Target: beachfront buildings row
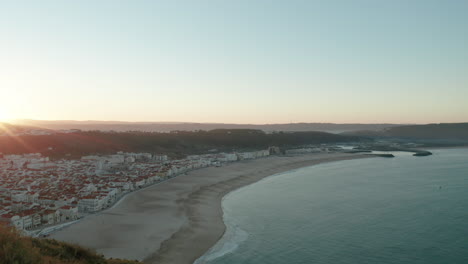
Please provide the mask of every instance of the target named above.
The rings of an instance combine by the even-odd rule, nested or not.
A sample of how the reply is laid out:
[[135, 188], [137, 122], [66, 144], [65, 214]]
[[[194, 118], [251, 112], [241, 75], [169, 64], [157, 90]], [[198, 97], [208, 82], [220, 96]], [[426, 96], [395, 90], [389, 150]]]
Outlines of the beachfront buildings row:
[[20, 230], [35, 230], [45, 227], [75, 220], [86, 214], [98, 212], [113, 205], [120, 198], [127, 193], [181, 174], [191, 170], [211, 166], [220, 166], [224, 163], [265, 157], [270, 155], [270, 150], [261, 150], [248, 152], [207, 154], [187, 156], [185, 159], [171, 160], [165, 155], [158, 155], [147, 153], [129, 153], [119, 152], [113, 155], [85, 156], [78, 160], [52, 160], [39, 154], [11, 155], [0, 155], [0, 220], [14, 226]]

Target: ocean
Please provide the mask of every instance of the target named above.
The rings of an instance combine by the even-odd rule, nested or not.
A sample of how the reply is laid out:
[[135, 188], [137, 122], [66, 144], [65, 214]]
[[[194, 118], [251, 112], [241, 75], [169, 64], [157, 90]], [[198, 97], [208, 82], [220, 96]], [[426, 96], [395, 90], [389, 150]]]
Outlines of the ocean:
[[223, 200], [224, 220], [228, 228], [222, 239], [196, 263], [223, 264], [262, 264], [297, 263], [338, 264], [365, 263], [394, 264], [468, 263], [468, 149], [432, 150], [434, 155], [426, 157], [415, 157], [408, 153], [396, 153], [396, 158], [377, 158], [332, 162], [308, 167], [272, 176], [228, 194]]

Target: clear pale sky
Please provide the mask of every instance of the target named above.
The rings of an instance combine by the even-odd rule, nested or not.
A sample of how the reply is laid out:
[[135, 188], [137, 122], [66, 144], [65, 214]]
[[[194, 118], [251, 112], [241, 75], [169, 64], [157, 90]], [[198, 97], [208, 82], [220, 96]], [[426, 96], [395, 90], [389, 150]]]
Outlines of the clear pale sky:
[[409, 123], [452, 122], [468, 121], [468, 0], [412, 0], [322, 1], [212, 0], [124, 1], [86, 0], [74, 1], [22, 0], [0, 1], [0, 119], [24, 118], [53, 120], [58, 119], [93, 120], [224, 122], [230, 123], [351, 122], [372, 123], [376, 122]]

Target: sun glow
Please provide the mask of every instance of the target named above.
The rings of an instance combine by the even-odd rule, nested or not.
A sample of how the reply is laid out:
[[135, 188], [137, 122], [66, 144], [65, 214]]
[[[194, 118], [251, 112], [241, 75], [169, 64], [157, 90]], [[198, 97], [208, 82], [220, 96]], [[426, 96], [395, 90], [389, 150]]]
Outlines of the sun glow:
[[6, 122], [10, 120], [11, 120], [11, 118], [5, 110], [1, 109], [0, 110], [0, 122]]

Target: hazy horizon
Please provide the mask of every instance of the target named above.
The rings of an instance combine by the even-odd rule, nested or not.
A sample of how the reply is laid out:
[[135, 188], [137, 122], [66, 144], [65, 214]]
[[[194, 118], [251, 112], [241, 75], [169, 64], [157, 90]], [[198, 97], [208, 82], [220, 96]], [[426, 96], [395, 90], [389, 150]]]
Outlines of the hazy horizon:
[[306, 123], [416, 124], [462, 122], [468, 121], [468, 74], [468, 33], [467, 1], [305, 1], [146, 1], [90, 1], [68, 2], [49, 0], [45, 1], [18, 1], [3, 3], [0, 9], [0, 59], [2, 102], [0, 106], [0, 120], [25, 119], [50, 120], [119, 120], [131, 122], [181, 122], [255, 124]]
[[119, 124], [119, 123], [132, 125], [130, 124], [210, 124], [217, 125], [215, 124], [236, 125], [250, 125], [254, 126], [273, 125], [283, 125], [306, 124], [320, 124], [343, 125], [386, 125], [384, 124], [393, 125], [416, 125], [439, 124], [447, 124], [464, 123], [468, 123], [468, 120], [456, 122], [436, 122], [418, 123], [414, 122], [402, 123], [378, 122], [345, 122], [341, 123], [337, 122], [310, 122], [300, 121], [294, 122], [262, 123], [241, 123], [221, 122], [223, 121], [215, 122], [206, 122], [184, 121], [155, 121], [147, 120], [149, 121], [131, 120], [97, 120], [89, 119], [91, 120], [61, 119], [62, 120], [54, 119], [33, 119], [22, 118], [18, 119], [0, 119], [0, 123], [7, 123], [15, 125], [24, 125], [38, 123], [65, 124], [69, 123], [96, 124], [102, 123], [103, 124]]
[[[65, 119], [61, 120], [51, 119], [11, 119], [6, 121], [3, 123], [18, 124], [30, 122], [58, 122], [56, 123], [64, 122], [62, 123], [71, 122], [75, 122], [84, 123], [88, 122], [90, 123], [94, 122], [101, 123], [149, 123], [147, 124], [156, 123], [185, 123], [208, 124], [228, 124], [251, 125], [270, 125], [293, 124], [341, 124], [345, 125], [350, 124], [348, 125], [357, 124], [399, 124], [403, 125], [418, 124], [429, 124], [427, 123], [355, 123], [351, 122], [347, 123], [322, 122], [302, 122], [300, 121], [291, 123], [287, 122], [283, 123], [240, 123], [218, 122], [204, 122], [182, 121], [141, 121], [135, 120], [137, 121], [121, 120], [75, 120], [71, 119], [67, 120]], [[459, 123], [467, 123], [468, 121], [464, 122], [456, 122]], [[434, 122], [437, 123], [442, 123], [440, 122]]]

